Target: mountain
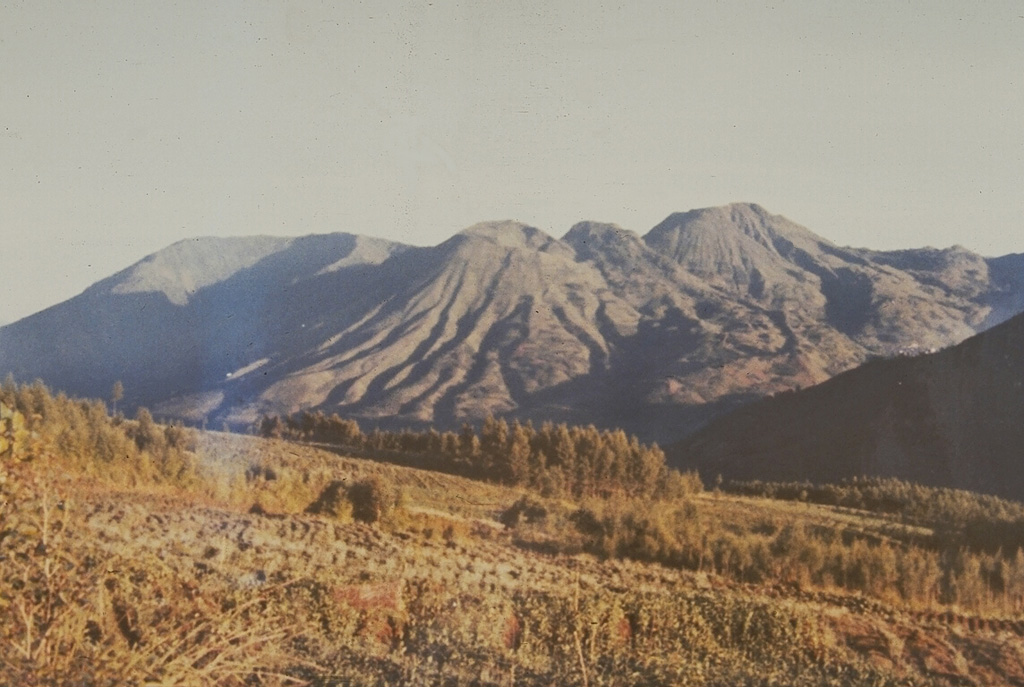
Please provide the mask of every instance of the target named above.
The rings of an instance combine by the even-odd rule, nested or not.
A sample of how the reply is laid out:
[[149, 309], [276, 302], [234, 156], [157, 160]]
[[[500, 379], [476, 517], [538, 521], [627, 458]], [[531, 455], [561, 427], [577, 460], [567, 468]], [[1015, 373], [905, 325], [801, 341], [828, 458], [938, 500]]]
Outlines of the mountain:
[[123, 406], [148, 405], [160, 416], [248, 424], [263, 414], [316, 408], [391, 427], [434, 425], [449, 427], [490, 414], [620, 427], [658, 441], [677, 439], [730, 409], [768, 394], [819, 383], [870, 358], [952, 345], [1024, 308], [1021, 256], [987, 259], [960, 248], [881, 252], [840, 247], [756, 205], [737, 204], [671, 215], [644, 236], [612, 225], [583, 221], [559, 239], [515, 221], [476, 224], [435, 247], [414, 247], [347, 234], [284, 238], [199, 239], [180, 242], [87, 289], [75, 298], [0, 329], [0, 371], [24, 380], [38, 378], [72, 394], [106, 397], [116, 379], [127, 389]]
[[715, 421], [667, 451], [675, 464], [696, 467], [705, 475], [722, 474], [725, 478], [826, 482], [863, 475], [895, 477], [927, 485], [953, 487], [1024, 500], [1024, 422], [1024, 314], [950, 348], [933, 354], [874, 361], [812, 388], [796, 393], [785, 393], [748, 406]]

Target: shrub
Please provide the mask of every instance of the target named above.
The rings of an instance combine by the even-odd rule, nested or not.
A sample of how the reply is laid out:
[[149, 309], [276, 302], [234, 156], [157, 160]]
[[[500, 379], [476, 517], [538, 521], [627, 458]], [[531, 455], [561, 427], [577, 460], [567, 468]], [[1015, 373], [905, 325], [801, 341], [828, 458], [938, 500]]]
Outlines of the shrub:
[[523, 496], [501, 514], [500, 521], [507, 527], [515, 527], [524, 522], [528, 524], [542, 524], [547, 520], [548, 514], [547, 507], [540, 501], [529, 496]]
[[398, 495], [397, 491], [392, 483], [380, 477], [375, 476], [353, 484], [348, 491], [348, 497], [352, 504], [352, 513], [354, 518], [362, 522], [373, 523], [380, 521], [392, 513], [398, 504]]
[[305, 511], [311, 514], [324, 515], [347, 521], [353, 517], [353, 504], [349, 497], [347, 486], [343, 481], [331, 481], [322, 491], [317, 499]]

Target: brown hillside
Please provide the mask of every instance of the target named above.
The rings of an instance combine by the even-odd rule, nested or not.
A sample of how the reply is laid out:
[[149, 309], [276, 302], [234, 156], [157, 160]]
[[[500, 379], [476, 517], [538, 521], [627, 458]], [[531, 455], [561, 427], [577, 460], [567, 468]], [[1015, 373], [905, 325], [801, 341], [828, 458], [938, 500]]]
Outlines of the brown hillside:
[[715, 421], [689, 439], [667, 450], [674, 464], [698, 467], [705, 477], [718, 474], [738, 479], [831, 481], [861, 475], [892, 476], [926, 484], [964, 488], [1016, 499], [1024, 499], [1024, 455], [1024, 316], [1018, 316], [952, 348], [934, 354], [872, 362], [811, 389], [778, 395]]

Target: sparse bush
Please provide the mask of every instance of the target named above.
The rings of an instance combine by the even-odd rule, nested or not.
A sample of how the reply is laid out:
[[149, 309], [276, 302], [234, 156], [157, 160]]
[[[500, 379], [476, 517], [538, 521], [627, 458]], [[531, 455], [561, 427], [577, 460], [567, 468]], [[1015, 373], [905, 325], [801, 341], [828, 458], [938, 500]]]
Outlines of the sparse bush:
[[403, 518], [400, 526], [402, 531], [415, 534], [427, 541], [443, 542], [449, 545], [453, 545], [467, 541], [472, 535], [471, 527], [467, 522], [431, 513], [412, 513]]
[[670, 566], [698, 568], [708, 544], [697, 535], [692, 527], [696, 512], [690, 503], [683, 502], [669, 506], [629, 499], [594, 504], [590, 507], [581, 508], [571, 515], [570, 520], [579, 534], [584, 537], [584, 549], [598, 556], [625, 558], [647, 562], [655, 562]]
[[523, 496], [501, 514], [500, 521], [507, 527], [517, 527], [520, 523], [533, 524], [543, 524], [548, 518], [548, 509], [542, 502], [530, 496]]
[[300, 477], [295, 470], [288, 468], [280, 468], [270, 473], [276, 477], [270, 481], [263, 476], [247, 482], [247, 489], [257, 504], [267, 513], [284, 514], [296, 514], [308, 511], [311, 503], [315, 503], [315, 497], [318, 493], [317, 487]]
[[259, 464], [253, 464], [246, 469], [245, 476], [247, 482], [254, 482], [262, 480], [267, 482], [274, 481], [278, 479], [277, 471], [270, 466]]

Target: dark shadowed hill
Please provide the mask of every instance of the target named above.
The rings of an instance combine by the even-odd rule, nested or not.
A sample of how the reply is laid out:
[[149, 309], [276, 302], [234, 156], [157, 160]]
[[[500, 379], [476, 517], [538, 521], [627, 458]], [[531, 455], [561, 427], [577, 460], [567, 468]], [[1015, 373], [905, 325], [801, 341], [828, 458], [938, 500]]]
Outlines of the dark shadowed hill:
[[1024, 500], [1024, 318], [1023, 314], [951, 348], [934, 354], [875, 361], [816, 386], [797, 393], [785, 393], [747, 406], [712, 423], [668, 451], [674, 464], [698, 467], [705, 477], [722, 474], [725, 478], [825, 482], [862, 475], [895, 477], [924, 484], [961, 488]]
[[57, 306], [0, 329], [0, 371], [80, 395], [106, 397], [116, 379], [125, 383], [124, 408], [146, 404], [161, 416], [212, 422], [253, 423], [261, 414], [317, 408], [392, 427], [433, 423], [447, 428], [493, 414], [621, 427], [658, 441], [679, 438], [715, 416], [766, 394], [819, 383], [876, 355], [946, 346], [960, 341], [1024, 307], [1019, 255], [990, 261], [960, 248], [883, 253], [839, 247], [756, 205], [738, 204], [671, 215], [644, 237], [612, 225], [581, 222], [560, 239], [516, 222], [477, 224], [435, 247], [418, 248], [346, 234], [285, 238], [198, 239], [175, 244]]

